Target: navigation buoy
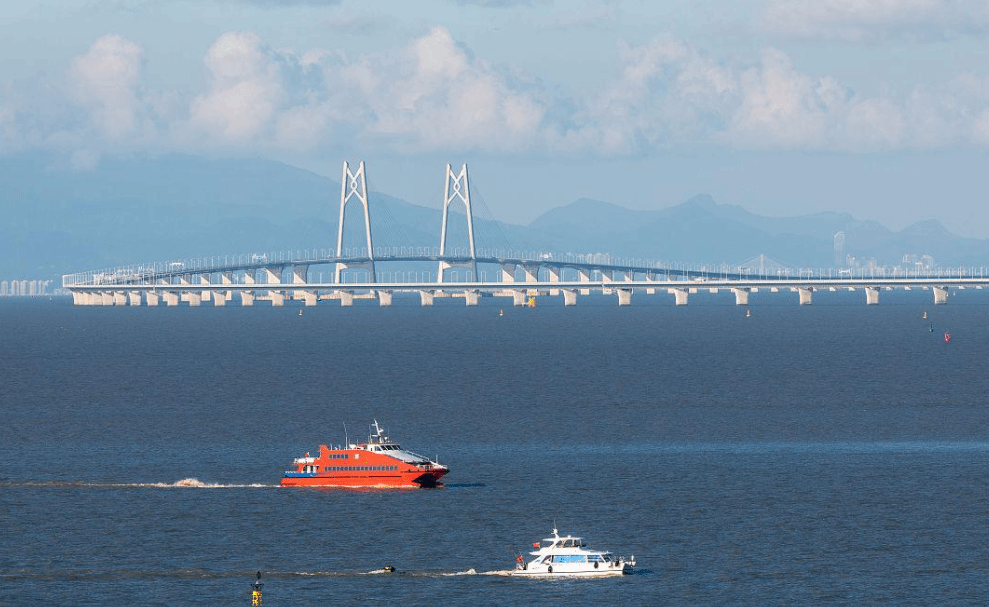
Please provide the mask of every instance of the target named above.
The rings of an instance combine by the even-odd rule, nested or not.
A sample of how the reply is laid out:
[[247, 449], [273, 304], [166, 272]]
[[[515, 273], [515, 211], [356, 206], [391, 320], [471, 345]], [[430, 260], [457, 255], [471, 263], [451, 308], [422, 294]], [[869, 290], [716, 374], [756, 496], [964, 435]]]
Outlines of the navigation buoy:
[[303, 316], [303, 310], [300, 309], [298, 312], [298, 316]]
[[752, 310], [748, 309], [747, 308], [745, 316], [746, 318], [750, 318], [752, 316], [751, 311]]
[[944, 339], [945, 343], [950, 343], [951, 339], [951, 334], [946, 332], [944, 335]]
[[260, 582], [262, 575], [261, 571], [258, 571], [256, 575], [258, 580], [251, 584], [252, 590], [252, 601], [251, 603], [252, 607], [262, 607], [262, 591], [263, 583]]
[[922, 318], [926, 320], [927, 318], [928, 320], [928, 315], [927, 311], [924, 311], [923, 316]]
[[503, 309], [500, 309], [499, 312], [499, 316], [503, 316], [504, 314]]

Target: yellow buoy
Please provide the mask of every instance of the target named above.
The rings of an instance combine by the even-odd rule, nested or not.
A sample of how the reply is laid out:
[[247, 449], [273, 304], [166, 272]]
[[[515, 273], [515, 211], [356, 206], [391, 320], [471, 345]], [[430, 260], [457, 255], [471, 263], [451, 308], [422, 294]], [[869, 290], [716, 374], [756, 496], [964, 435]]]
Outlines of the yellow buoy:
[[251, 603], [252, 607], [262, 607], [262, 591], [263, 583], [260, 582], [262, 575], [261, 571], [257, 571], [257, 581], [251, 584], [252, 590], [252, 601]]

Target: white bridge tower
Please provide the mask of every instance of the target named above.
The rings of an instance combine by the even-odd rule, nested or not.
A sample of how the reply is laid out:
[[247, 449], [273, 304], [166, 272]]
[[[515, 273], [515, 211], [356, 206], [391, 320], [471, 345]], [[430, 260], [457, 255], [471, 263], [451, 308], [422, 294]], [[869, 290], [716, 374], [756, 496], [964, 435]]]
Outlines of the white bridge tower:
[[469, 250], [469, 258], [458, 261], [439, 260], [437, 282], [445, 282], [445, 271], [451, 268], [458, 267], [469, 268], [472, 272], [473, 281], [478, 281], [471, 201], [467, 166], [464, 162], [459, 173], [455, 175], [450, 164], [446, 166], [443, 213], [439, 254], [442, 257], [446, 255], [447, 229], [450, 205], [457, 200], [461, 201], [465, 205]]
[[374, 254], [370, 221], [364, 160], [362, 160], [356, 173], [350, 170], [348, 162], [344, 161], [342, 170], [340, 210], [336, 251], [336, 258], [343, 257], [343, 239], [345, 219], [345, 210], [347, 204], [353, 197], [362, 204], [366, 238], [367, 256], [365, 261], [337, 262], [333, 281], [339, 284], [342, 271], [349, 268], [355, 268], [366, 269], [369, 273], [369, 282], [376, 282], [374, 262]]

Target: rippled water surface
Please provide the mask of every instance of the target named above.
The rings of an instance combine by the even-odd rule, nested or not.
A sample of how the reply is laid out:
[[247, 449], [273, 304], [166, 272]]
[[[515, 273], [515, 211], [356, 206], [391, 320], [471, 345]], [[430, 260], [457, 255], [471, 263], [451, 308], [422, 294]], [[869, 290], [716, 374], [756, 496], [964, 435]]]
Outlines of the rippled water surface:
[[[809, 307], [784, 294], [753, 294], [751, 319], [725, 294], [692, 296], [690, 306], [676, 307], [664, 296], [635, 296], [631, 307], [618, 308], [612, 298], [584, 297], [571, 309], [546, 299], [535, 309], [515, 309], [506, 300], [484, 300], [478, 308], [441, 300], [431, 309], [397, 296], [393, 306], [291, 308], [74, 308], [65, 299], [0, 299], [0, 592], [9, 605], [248, 605], [254, 572], [264, 571], [265, 606], [338, 604], [489, 605], [552, 603], [627, 605], [977, 605], [989, 595], [989, 378], [989, 294], [962, 290], [945, 306], [931, 306], [929, 292], [883, 293], [880, 306], [865, 306], [863, 294], [820, 293]], [[446, 487], [434, 490], [311, 490], [278, 488], [280, 474], [293, 458], [326, 442], [363, 438], [374, 417], [403, 445], [451, 466]], [[504, 576], [520, 552], [554, 528], [583, 535], [590, 545], [637, 556], [637, 573], [617, 579], [538, 581]]]

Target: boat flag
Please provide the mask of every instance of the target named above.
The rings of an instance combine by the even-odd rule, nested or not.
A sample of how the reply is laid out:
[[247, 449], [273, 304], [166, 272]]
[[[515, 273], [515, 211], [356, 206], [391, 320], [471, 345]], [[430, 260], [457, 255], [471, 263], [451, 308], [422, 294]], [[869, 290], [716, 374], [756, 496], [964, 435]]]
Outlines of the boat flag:
[[535, 548], [539, 548], [540, 547], [540, 543], [538, 542], [533, 542], [532, 546]]
[[520, 554], [516, 559], [518, 563], [522, 563], [524, 559], [523, 555]]

